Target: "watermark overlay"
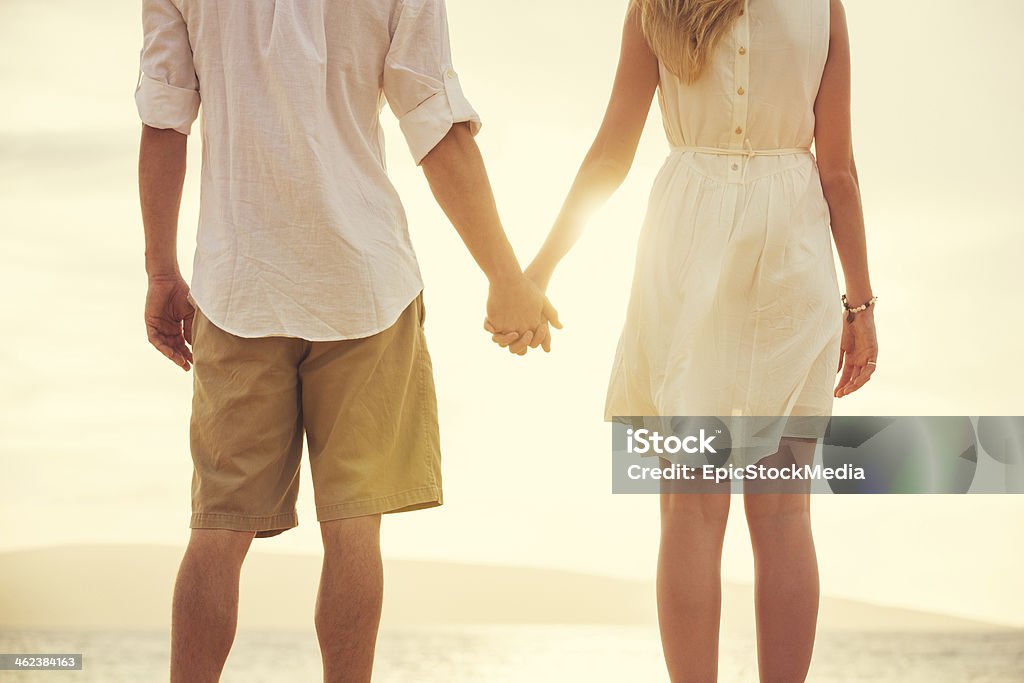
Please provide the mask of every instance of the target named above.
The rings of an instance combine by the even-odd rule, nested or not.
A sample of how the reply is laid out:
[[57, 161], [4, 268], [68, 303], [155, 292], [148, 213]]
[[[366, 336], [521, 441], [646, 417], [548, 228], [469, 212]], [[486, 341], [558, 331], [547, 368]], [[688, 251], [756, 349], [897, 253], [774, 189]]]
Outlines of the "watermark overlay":
[[83, 654], [12, 654], [0, 653], [0, 671], [63, 670], [83, 670]]
[[631, 416], [614, 418], [612, 438], [612, 476], [614, 493], [800, 492], [844, 494], [1019, 494], [1024, 493], [1024, 416], [854, 416], [812, 417], [730, 416]]

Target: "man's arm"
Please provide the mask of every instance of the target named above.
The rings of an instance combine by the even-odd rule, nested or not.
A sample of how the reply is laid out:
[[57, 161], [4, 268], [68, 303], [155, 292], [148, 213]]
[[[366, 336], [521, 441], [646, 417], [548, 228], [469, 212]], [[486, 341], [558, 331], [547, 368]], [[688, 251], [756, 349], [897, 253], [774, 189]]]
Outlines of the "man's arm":
[[145, 234], [145, 265], [149, 283], [145, 307], [145, 321], [149, 341], [170, 360], [187, 371], [192, 361], [191, 345], [194, 310], [187, 298], [189, 288], [180, 274], [177, 256], [177, 227], [186, 166], [187, 136], [172, 129], [159, 129], [144, 125], [141, 136], [139, 162], [139, 190]]
[[456, 123], [439, 143], [423, 158], [421, 165], [435, 198], [450, 220], [490, 283], [487, 311], [487, 319], [496, 329], [507, 333], [513, 352], [523, 354], [529, 346], [544, 345], [545, 349], [549, 348], [547, 321], [560, 328], [556, 312], [538, 288], [525, 277], [500, 221], [482, 157], [468, 125], [464, 123]]

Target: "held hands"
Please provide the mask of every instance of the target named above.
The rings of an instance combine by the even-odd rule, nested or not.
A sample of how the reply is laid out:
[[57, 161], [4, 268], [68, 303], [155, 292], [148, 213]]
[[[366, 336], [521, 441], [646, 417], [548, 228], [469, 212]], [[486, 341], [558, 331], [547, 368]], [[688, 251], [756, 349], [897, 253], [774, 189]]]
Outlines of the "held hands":
[[195, 310], [187, 297], [189, 288], [181, 276], [175, 275], [150, 277], [144, 315], [148, 339], [151, 344], [165, 356], [185, 371], [190, 369], [193, 358], [190, 347], [192, 342], [192, 326]]
[[542, 347], [546, 353], [551, 351], [551, 326], [562, 329], [557, 312], [543, 292], [548, 278], [541, 278], [527, 269], [526, 273], [505, 281], [492, 281], [487, 304], [487, 317], [484, 323], [484, 329], [492, 334], [492, 341], [516, 355], [525, 355], [528, 349]]

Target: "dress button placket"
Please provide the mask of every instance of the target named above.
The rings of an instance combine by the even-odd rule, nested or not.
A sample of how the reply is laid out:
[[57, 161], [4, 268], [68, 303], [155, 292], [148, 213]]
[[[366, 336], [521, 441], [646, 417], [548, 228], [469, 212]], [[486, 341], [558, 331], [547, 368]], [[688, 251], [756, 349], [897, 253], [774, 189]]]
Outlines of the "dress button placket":
[[[744, 151], [747, 130], [749, 75], [750, 77], [749, 60], [748, 56], [750, 36], [748, 0], [745, 0], [743, 9], [739, 18], [735, 23], [733, 33], [735, 47], [734, 61], [733, 120], [729, 148]], [[733, 156], [729, 165], [729, 182], [738, 182], [742, 177], [743, 166], [751, 160]]]

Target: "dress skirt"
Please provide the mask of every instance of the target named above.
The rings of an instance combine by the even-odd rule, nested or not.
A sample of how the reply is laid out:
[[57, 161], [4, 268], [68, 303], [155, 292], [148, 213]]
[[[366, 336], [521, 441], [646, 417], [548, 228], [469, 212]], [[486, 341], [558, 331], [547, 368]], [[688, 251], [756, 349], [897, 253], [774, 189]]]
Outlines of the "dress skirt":
[[[639, 242], [628, 311], [615, 356], [606, 402], [605, 419], [660, 416], [773, 417], [830, 417], [840, 349], [843, 313], [832, 247], [829, 213], [812, 153], [742, 158], [675, 149], [668, 157], [653, 186]], [[744, 465], [775, 452], [780, 436], [820, 436], [815, 426], [806, 434], [790, 420], [766, 440], [762, 438], [734, 451], [733, 464]], [[737, 160], [746, 167], [740, 181], [734, 180]]]

